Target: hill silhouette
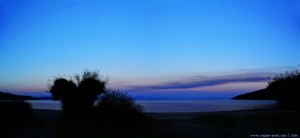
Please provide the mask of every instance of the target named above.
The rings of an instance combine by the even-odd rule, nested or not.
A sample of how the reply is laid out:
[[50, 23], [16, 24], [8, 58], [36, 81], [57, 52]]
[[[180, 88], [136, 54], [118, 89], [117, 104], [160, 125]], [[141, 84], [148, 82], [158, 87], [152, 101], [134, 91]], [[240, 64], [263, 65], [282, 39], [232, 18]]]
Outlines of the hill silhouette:
[[251, 92], [244, 94], [239, 95], [232, 98], [232, 99], [237, 100], [276, 100], [276, 95], [273, 93], [269, 91], [265, 88], [265, 89], [258, 90], [253, 92]]
[[260, 90], [250, 93], [243, 94], [232, 98], [233, 99], [239, 99], [260, 100], [277, 100], [279, 104], [280, 107], [292, 109], [300, 109], [300, 92], [299, 94], [300, 88], [300, 70], [296, 69], [291, 71], [286, 71], [285, 73], [281, 73], [277, 75], [271, 80], [268, 82], [268, 86], [264, 89]]
[[38, 100], [38, 99], [34, 97], [28, 96], [17, 95], [5, 92], [1, 92], [0, 90], [0, 100]]

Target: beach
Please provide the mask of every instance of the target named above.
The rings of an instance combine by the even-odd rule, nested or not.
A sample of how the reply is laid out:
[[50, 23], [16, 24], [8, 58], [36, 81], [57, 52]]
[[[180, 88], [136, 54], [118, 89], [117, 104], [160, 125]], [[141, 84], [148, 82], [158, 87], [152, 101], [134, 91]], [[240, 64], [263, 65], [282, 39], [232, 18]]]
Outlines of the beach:
[[24, 123], [12, 128], [6, 132], [6, 137], [41, 137], [45, 138], [62, 137], [140, 137], [174, 137], [176, 138], [185, 137], [189, 138], [198, 137], [273, 137], [279, 136], [284, 137], [299, 137], [300, 131], [300, 111], [277, 109], [259, 109], [234, 111], [212, 112], [184, 113], [146, 113], [147, 117], [152, 118], [152, 123], [134, 127], [118, 127], [118, 126], [106, 128], [101, 128], [101, 129], [88, 126], [63, 126], [59, 121], [59, 117], [62, 111], [52, 110], [33, 109], [34, 116], [29, 120], [24, 122]]

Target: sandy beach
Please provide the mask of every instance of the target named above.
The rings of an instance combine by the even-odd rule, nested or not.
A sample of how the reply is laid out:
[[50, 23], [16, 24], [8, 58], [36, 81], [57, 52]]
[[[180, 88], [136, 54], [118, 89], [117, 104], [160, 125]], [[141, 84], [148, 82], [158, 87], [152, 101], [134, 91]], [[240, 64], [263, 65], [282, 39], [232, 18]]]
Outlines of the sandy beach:
[[281, 137], [288, 136], [299, 137], [300, 129], [300, 111], [273, 109], [264, 109], [218, 112], [181, 113], [147, 113], [146, 115], [154, 120], [151, 125], [139, 126], [136, 128], [124, 128], [104, 129], [98, 130], [88, 126], [86, 130], [79, 127], [74, 127], [70, 128], [62, 127], [58, 120], [58, 119], [62, 111], [52, 110], [47, 110], [33, 109], [34, 117], [17, 127], [13, 127], [14, 130], [6, 135], [8, 137], [41, 137], [45, 138], [60, 137], [67, 137], [71, 136], [80, 137], [178, 137], [226, 137], [242, 137], [283, 136]]

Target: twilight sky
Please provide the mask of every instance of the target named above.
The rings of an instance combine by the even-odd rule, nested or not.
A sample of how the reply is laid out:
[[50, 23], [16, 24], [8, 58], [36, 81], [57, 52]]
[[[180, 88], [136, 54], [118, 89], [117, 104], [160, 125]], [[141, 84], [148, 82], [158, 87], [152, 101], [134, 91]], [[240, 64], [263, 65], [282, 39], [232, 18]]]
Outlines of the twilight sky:
[[227, 98], [243, 93], [263, 88], [267, 85], [268, 78], [279, 72], [300, 67], [300, 1], [295, 0], [162, 0], [0, 0], [0, 91], [39, 96], [46, 95], [48, 80], [59, 74], [64, 75], [79, 73], [85, 69], [98, 69], [102, 74], [110, 77], [109, 86], [127, 92], [136, 97], [183, 99], [202, 98]]

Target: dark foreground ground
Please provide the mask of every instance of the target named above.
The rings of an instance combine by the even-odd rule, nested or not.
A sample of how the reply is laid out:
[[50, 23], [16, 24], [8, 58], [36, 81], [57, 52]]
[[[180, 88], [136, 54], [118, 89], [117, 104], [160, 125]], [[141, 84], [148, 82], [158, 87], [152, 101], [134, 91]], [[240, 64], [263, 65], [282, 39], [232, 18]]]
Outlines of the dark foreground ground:
[[151, 118], [146, 123], [138, 124], [118, 124], [118, 121], [112, 124], [98, 124], [102, 127], [95, 127], [94, 125], [84, 124], [63, 123], [58, 119], [61, 111], [45, 110], [40, 110], [36, 109], [33, 111], [34, 117], [21, 123], [8, 125], [0, 131], [0, 137], [41, 138], [64, 137], [81, 137], [88, 138], [93, 137], [110, 138], [119, 137], [124, 138], [147, 137], [152, 138], [163, 137], [178, 138], [201, 137], [281, 137], [300, 137], [300, 111], [274, 109], [246, 110], [238, 111], [191, 113], [147, 113], [147, 116]]

